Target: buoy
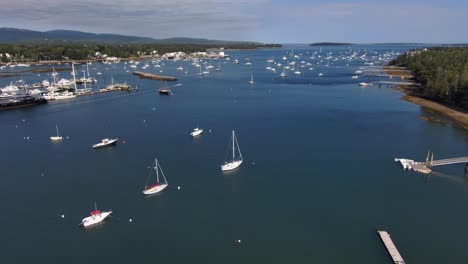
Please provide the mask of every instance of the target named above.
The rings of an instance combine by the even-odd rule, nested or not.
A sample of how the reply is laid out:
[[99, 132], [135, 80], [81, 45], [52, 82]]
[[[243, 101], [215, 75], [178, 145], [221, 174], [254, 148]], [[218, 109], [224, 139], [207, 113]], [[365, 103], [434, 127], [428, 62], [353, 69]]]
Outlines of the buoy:
[[155, 108], [153, 108], [153, 111], [155, 111]]
[[123, 144], [125, 144], [125, 140], [124, 139]]
[[69, 139], [69, 136], [67, 136], [67, 139]]
[[176, 187], [178, 188], [178, 190], [182, 189], [179, 187], [181, 186]]
[[132, 219], [130, 217], [129, 222], [132, 222]]
[[29, 141], [29, 136], [27, 138]]
[[61, 217], [62, 218], [64, 218], [66, 216], [62, 214]]
[[211, 129], [209, 131], [211, 134]]
[[44, 173], [41, 173], [41, 176], [44, 176]]
[[241, 240], [236, 240], [235, 242], [240, 244], [241, 242]]
[[256, 162], [252, 162], [253, 166], [255, 163]]

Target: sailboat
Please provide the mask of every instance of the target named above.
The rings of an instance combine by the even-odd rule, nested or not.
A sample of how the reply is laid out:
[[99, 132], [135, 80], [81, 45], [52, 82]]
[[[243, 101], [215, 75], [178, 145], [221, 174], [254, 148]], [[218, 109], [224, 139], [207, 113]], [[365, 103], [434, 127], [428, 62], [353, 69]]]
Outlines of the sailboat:
[[251, 80], [249, 82], [252, 86], [254, 83], [253, 75], [251, 73]]
[[[239, 146], [235, 135], [235, 131], [233, 129], [232, 133], [232, 157], [233, 158], [228, 161], [226, 156], [226, 160], [225, 163], [221, 165], [221, 170], [223, 171], [227, 171], [235, 169], [241, 165], [243, 161], [243, 160]], [[236, 145], [237, 147], [238, 157], [236, 157]], [[228, 150], [229, 152], [229, 150], [230, 146], [229, 145]]]
[[197, 124], [197, 127], [189, 134], [194, 137], [195, 137], [199, 135], [203, 132], [203, 129], [200, 129]]
[[162, 95], [170, 95], [171, 91], [168, 87], [166, 81], [163, 82], [163, 88], [162, 86], [159, 90], [159, 93]]
[[[155, 166], [154, 168], [156, 172], [156, 183], [152, 185], [146, 185], [144, 190], [143, 191], [144, 194], [147, 195], [154, 194], [160, 192], [165, 189], [168, 185], [168, 183], [165, 177], [161, 167], [158, 162], [157, 158], [155, 158]], [[161, 182], [159, 180], [159, 174], [161, 173], [162, 179], [165, 181]]]
[[218, 67], [214, 70], [217, 71], [222, 71], [220, 64], [221, 63], [218, 63]]
[[49, 138], [53, 141], [58, 141], [63, 139], [62, 136], [59, 135], [59, 132], [57, 124], [56, 126], [57, 136], [52, 136]]
[[109, 216], [112, 214], [112, 211], [101, 211], [97, 209], [97, 206], [95, 202], [95, 210], [90, 213], [90, 216], [86, 217], [87, 218], [82, 219], [81, 226], [86, 227], [96, 224], [97, 224], [103, 221]]

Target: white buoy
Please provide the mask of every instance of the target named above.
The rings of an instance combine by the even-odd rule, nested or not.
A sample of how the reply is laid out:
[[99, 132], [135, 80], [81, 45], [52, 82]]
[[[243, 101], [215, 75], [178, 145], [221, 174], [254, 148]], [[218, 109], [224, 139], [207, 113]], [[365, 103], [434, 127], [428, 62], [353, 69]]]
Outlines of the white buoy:
[[29, 141], [29, 136], [27, 138]]
[[240, 238], [239, 240], [235, 240], [236, 243], [240, 244], [241, 242]]
[[253, 166], [255, 163], [256, 162], [252, 162]]
[[211, 134], [211, 129], [209, 131]]
[[178, 188], [178, 190], [182, 189], [179, 187], [181, 186], [176, 187]]
[[65, 137], [68, 139], [69, 139], [69, 136]]
[[130, 222], [134, 221], [130, 218], [129, 221]]
[[61, 218], [64, 218], [66, 216], [63, 214], [62, 213]]

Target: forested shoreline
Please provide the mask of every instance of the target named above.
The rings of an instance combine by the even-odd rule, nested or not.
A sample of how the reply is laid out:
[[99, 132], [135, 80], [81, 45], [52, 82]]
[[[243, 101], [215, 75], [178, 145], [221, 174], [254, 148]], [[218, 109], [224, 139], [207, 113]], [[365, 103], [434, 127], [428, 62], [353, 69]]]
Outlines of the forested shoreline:
[[390, 65], [401, 66], [405, 67], [413, 72], [416, 81], [420, 83], [421, 87], [416, 91], [418, 95], [427, 98], [440, 102], [468, 109], [468, 47], [436, 47], [434, 48], [410, 51], [401, 55], [389, 63]]
[[[96, 58], [96, 52], [110, 56], [121, 58], [139, 57], [145, 55], [152, 55], [155, 50], [160, 54], [179, 51], [188, 53], [205, 51], [214, 47], [214, 45], [202, 44], [122, 44], [118, 45], [108, 44], [81, 44], [77, 43], [59, 44], [0, 44], [0, 62], [6, 63], [9, 62], [36, 62], [44, 60], [83, 60]], [[282, 47], [278, 44], [239, 43], [228, 44], [221, 45], [226, 49], [252, 49], [274, 47]]]

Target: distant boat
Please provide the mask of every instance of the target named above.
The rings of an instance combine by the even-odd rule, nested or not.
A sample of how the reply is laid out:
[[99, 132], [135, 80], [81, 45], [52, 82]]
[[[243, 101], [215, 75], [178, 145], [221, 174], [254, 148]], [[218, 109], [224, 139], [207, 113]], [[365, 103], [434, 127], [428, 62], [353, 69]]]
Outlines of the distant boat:
[[323, 73], [319, 73], [318, 76], [321, 77], [325, 75]]
[[59, 132], [57, 124], [56, 127], [57, 136], [52, 136], [49, 138], [53, 141], [58, 141], [62, 140], [62, 136], [59, 135]]
[[222, 71], [220, 64], [221, 63], [218, 63], [218, 67], [214, 70], [217, 71]]
[[92, 145], [92, 148], [96, 149], [105, 147], [109, 146], [114, 145], [117, 143], [118, 139], [114, 139], [104, 138], [106, 139], [102, 139], [99, 143]]
[[162, 86], [159, 90], [159, 94], [164, 95], [170, 95], [171, 91], [167, 85], [166, 81], [163, 82], [163, 88]]
[[[143, 191], [144, 194], [147, 195], [154, 194], [160, 192], [165, 189], [168, 185], [168, 183], [165, 177], [161, 167], [159, 164], [157, 159], [155, 157], [155, 165], [154, 169], [156, 173], [156, 183], [152, 185], [146, 185], [144, 190]], [[162, 179], [165, 181], [161, 182], [160, 183], [159, 175], [161, 172]]]
[[361, 82], [357, 85], [364, 87], [372, 85], [372, 83], [362, 82]]
[[198, 124], [197, 127], [189, 134], [194, 137], [200, 135], [203, 131], [203, 129], [198, 128]]
[[358, 75], [354, 75], [353, 74], [352, 79], [358, 79], [360, 77]]
[[[243, 161], [243, 160], [238, 143], [236, 137], [234, 129], [232, 132], [232, 159], [228, 160], [226, 160], [224, 164], [221, 165], [222, 172], [223, 171], [227, 171], [235, 169], [241, 165]], [[236, 158], [236, 145], [237, 147], [238, 156]], [[228, 152], [231, 147], [231, 144], [228, 148]]]
[[251, 80], [250, 78], [249, 82], [252, 86], [254, 83], [253, 75], [251, 73]]
[[101, 212], [101, 211], [97, 209], [96, 202], [95, 204], [95, 210], [90, 213], [90, 216], [87, 217], [83, 219], [80, 225], [84, 227], [86, 227], [97, 224], [103, 221], [112, 214], [112, 211], [105, 211]]

